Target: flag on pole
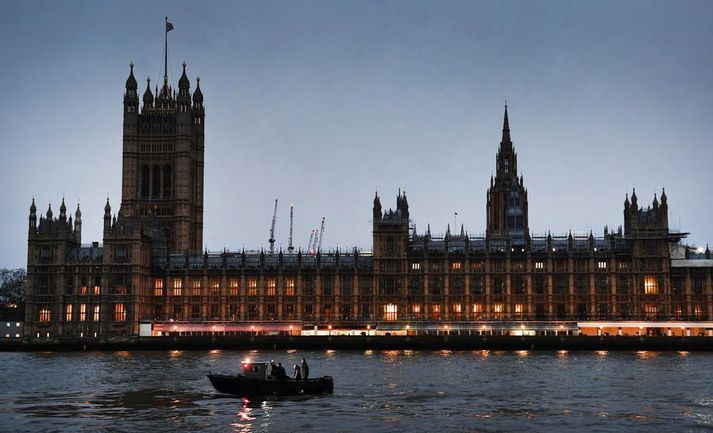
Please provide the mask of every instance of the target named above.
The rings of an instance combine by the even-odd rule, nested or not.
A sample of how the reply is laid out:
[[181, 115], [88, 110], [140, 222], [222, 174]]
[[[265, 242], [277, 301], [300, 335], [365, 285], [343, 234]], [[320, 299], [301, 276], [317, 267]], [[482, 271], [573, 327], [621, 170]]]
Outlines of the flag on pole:
[[174, 29], [173, 23], [166, 21], [166, 32], [168, 32]]

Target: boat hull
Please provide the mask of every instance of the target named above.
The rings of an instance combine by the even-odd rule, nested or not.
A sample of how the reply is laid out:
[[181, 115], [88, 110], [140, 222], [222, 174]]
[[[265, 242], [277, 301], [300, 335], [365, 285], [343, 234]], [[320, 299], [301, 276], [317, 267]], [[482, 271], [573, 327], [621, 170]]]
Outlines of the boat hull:
[[334, 386], [332, 376], [325, 376], [321, 378], [302, 380], [287, 379], [283, 380], [267, 380], [248, 378], [241, 375], [231, 375], [209, 374], [208, 377], [217, 392], [238, 396], [275, 395], [299, 395], [332, 394]]

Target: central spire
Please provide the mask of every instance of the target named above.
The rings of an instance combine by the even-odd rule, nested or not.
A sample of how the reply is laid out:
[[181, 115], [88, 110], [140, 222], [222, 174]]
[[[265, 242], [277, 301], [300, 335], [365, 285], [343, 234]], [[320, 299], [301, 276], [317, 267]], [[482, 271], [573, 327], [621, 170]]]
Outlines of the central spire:
[[502, 139], [501, 143], [511, 143], [509, 124], [508, 117], [507, 106], [507, 102], [505, 105], [504, 118], [502, 135]]

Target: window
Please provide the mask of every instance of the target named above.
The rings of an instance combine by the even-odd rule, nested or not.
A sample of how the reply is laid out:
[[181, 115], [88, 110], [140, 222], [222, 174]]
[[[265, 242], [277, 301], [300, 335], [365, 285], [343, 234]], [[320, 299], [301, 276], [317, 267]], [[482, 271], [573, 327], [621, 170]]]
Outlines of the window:
[[46, 307], [42, 307], [39, 311], [39, 321], [42, 322], [49, 322], [51, 319], [51, 313], [49, 307], [45, 306]]
[[239, 281], [237, 278], [233, 278], [229, 280], [229, 295], [232, 296], [238, 296], [239, 294]]
[[541, 261], [537, 261], [539, 262], [535, 262], [535, 269], [538, 270], [544, 270], [544, 263]]
[[441, 314], [441, 309], [439, 304], [435, 304], [431, 306], [431, 308], [432, 318], [435, 320], [440, 320], [441, 317], [440, 312]]
[[67, 304], [65, 307], [65, 321], [69, 322], [73, 320], [72, 314], [73, 312], [73, 308], [72, 304]]
[[384, 305], [384, 319], [389, 321], [393, 321], [397, 319], [396, 318], [398, 314], [398, 307], [394, 304], [388, 304]]
[[176, 296], [181, 296], [182, 294], [182, 284], [183, 280], [180, 278], [175, 278], [173, 281], [173, 295]]
[[522, 304], [515, 304], [514, 307], [515, 314], [521, 316], [524, 312], [524, 305]]
[[100, 321], [100, 307], [99, 305], [95, 305], [94, 307], [93, 314], [93, 321], [98, 322], [96, 321]]
[[477, 303], [473, 305], [473, 309], [474, 319], [478, 319], [483, 312], [483, 305], [479, 303]]
[[504, 307], [503, 309], [503, 304], [493, 304], [492, 309], [494, 318], [500, 319], [503, 317], [503, 313]]
[[290, 278], [286, 279], [286, 295], [289, 296], [294, 296], [295, 294], [295, 279], [293, 278]]
[[267, 278], [266, 288], [267, 286], [266, 294], [269, 296], [275, 296], [276, 294], [276, 279], [274, 278], [269, 278], [268, 280]]
[[598, 269], [601, 270], [606, 270], [607, 266], [607, 262], [605, 261], [599, 261], [598, 264]]
[[94, 292], [93, 290], [94, 295], [100, 295], [101, 291], [99, 284], [94, 286]]
[[115, 304], [115, 315], [114, 320], [117, 321], [125, 321], [126, 319], [126, 311], [125, 304]]
[[163, 279], [155, 279], [154, 284], [154, 295], [157, 296], [163, 296]]
[[658, 294], [658, 283], [656, 277], [652, 276], [645, 276], [644, 279], [644, 294], [649, 295], [654, 295]]
[[458, 303], [452, 305], [452, 312], [456, 317], [460, 317], [462, 313], [462, 304]]
[[82, 322], [86, 321], [86, 304], [80, 304], [79, 313], [79, 320]]
[[451, 265], [451, 269], [454, 270], [458, 271], [461, 270], [462, 263], [458, 261], [459, 262], [452, 262]]
[[418, 262], [412, 262], [411, 267], [412, 270], [420, 270], [421, 268], [421, 264]]
[[248, 281], [248, 296], [256, 296], [257, 294], [257, 279], [255, 278], [249, 278]]
[[645, 303], [644, 308], [645, 315], [647, 319], [655, 319], [658, 313], [658, 306], [655, 304], [646, 304]]
[[211, 295], [216, 296], [220, 295], [220, 280], [216, 279], [212, 279], [210, 282], [210, 287]]
[[201, 279], [199, 278], [194, 278], [191, 283], [192, 287], [192, 295], [195, 296], [200, 296], [201, 294]]
[[416, 316], [420, 315], [421, 309], [421, 305], [419, 304], [412, 304], [411, 309], [412, 314]]

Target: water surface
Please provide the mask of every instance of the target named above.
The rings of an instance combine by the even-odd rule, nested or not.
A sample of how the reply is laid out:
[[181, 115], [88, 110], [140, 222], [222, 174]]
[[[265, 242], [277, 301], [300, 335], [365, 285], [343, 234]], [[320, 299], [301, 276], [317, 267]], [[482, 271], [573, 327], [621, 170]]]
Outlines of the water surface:
[[[713, 432], [713, 354], [676, 352], [626, 352], [368, 351], [364, 352], [348, 351], [180, 351], [130, 352], [120, 351], [75, 353], [0, 353], [0, 431], [159, 432], [197, 431], [218, 432], [394, 432], [431, 431], [476, 432], [527, 431], [556, 432], [589, 431], [612, 432]], [[208, 371], [223, 372], [235, 371], [244, 357], [281, 361], [288, 369], [306, 356], [312, 375], [332, 375], [335, 380], [335, 395], [248, 401], [216, 394], [205, 375]]]

